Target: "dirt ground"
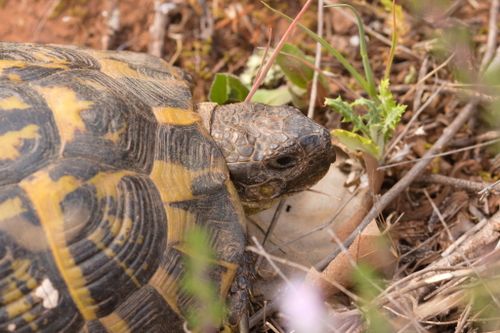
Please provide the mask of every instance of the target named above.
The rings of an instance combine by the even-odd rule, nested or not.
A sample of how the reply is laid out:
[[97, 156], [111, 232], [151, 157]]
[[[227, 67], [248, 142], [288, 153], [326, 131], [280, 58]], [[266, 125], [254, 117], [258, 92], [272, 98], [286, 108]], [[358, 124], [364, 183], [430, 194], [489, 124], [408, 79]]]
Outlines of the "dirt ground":
[[[71, 44], [91, 47], [100, 49], [105, 48], [146, 52], [152, 39], [149, 31], [154, 19], [155, 9], [154, 0], [106, 0], [5, 0], [0, 2], [0, 40], [10, 41]], [[214, 1], [207, 5], [214, 20], [213, 26], [202, 27], [203, 8], [201, 6], [205, 1], [188, 0], [190, 1], [171, 1], [176, 4], [176, 9], [171, 13], [163, 48], [163, 58], [183, 68], [193, 75], [195, 84], [194, 93], [196, 100], [203, 100], [209, 88], [210, 81], [215, 73], [219, 71], [235, 72], [242, 69], [248, 57], [255, 48], [267, 45], [268, 27], [273, 27], [272, 36], [281, 36], [288, 25], [284, 21], [276, 22], [275, 16], [254, 11], [258, 5], [251, 1]], [[114, 5], [119, 8], [119, 28], [107, 44], [102, 40], [111, 34], [107, 24]], [[275, 1], [274, 5], [287, 13], [293, 13], [300, 9], [300, 3]], [[309, 22], [315, 16], [311, 12]]]

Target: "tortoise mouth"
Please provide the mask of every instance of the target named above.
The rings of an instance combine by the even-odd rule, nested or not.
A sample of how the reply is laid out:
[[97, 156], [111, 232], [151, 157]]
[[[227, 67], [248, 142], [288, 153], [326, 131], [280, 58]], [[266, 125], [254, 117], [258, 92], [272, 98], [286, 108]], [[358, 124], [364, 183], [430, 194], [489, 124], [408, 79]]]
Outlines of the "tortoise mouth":
[[272, 172], [268, 167], [261, 165], [247, 165], [249, 172], [256, 172], [259, 166], [263, 169], [265, 179], [260, 182], [256, 180], [248, 184], [237, 180], [242, 178], [238, 169], [243, 165], [239, 164], [237, 166], [230, 163], [228, 165], [231, 171], [231, 176], [240, 176], [233, 180], [241, 200], [245, 206], [249, 206], [255, 209], [259, 207], [267, 208], [271, 206], [273, 202], [280, 198], [293, 195], [308, 189], [322, 179], [329, 170], [331, 165], [335, 160], [335, 153], [333, 147], [331, 147], [330, 153], [309, 157], [309, 162], [300, 164], [285, 172]]

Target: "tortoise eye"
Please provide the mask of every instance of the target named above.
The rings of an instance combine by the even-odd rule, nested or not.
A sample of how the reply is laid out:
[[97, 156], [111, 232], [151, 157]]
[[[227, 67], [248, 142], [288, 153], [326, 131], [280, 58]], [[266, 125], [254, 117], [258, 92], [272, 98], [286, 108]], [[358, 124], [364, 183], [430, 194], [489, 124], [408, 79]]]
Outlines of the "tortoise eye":
[[269, 164], [269, 167], [280, 170], [287, 169], [293, 167], [297, 164], [297, 160], [295, 157], [286, 155], [285, 156], [281, 156], [277, 158], [270, 160]]

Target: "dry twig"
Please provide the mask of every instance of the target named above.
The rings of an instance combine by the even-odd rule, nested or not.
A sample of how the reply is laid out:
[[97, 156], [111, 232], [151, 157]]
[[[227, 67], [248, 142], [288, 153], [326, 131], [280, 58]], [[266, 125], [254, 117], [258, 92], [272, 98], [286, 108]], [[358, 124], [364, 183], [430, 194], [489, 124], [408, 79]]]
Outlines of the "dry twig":
[[413, 124], [417, 119], [420, 114], [433, 102], [436, 97], [438, 97], [441, 92], [443, 88], [442, 84], [426, 101], [419, 109], [415, 111], [412, 117], [408, 123], [406, 125], [404, 129], [393, 141], [388, 148], [385, 154], [386, 157], [393, 148], [394, 150], [394, 148], [408, 132]]
[[148, 48], [148, 53], [158, 57], [162, 57], [165, 39], [167, 28], [169, 21], [169, 13], [177, 7], [177, 3], [173, 3], [162, 0], [154, 0], [154, 8], [155, 12], [154, 19], [149, 31], [151, 37], [151, 41]]
[[446, 156], [460, 152], [465, 151], [490, 145], [500, 142], [500, 138], [496, 138], [491, 140], [466, 147], [456, 149], [447, 151], [441, 153], [433, 154], [428, 154], [428, 152], [423, 156], [421, 158], [417, 158], [412, 160], [397, 162], [383, 165], [377, 168], [378, 170], [382, 170], [394, 167], [412, 163], [419, 162], [426, 160], [431, 160], [436, 157]]
[[106, 20], [106, 31], [102, 38], [101, 42], [102, 44], [102, 48], [105, 50], [111, 49], [115, 41], [116, 34], [120, 29], [120, 10], [118, 0], [108, 0], [107, 5], [107, 10], [103, 11], [102, 15]]
[[[307, 113], [309, 118], [314, 118], [314, 112], [316, 103], [318, 79], [319, 75], [318, 71], [314, 71], [312, 84], [310, 98], [309, 102], [308, 113]], [[317, 32], [318, 36], [323, 37], [324, 15], [324, 5], [323, 0], [318, 0], [318, 15]], [[322, 49], [321, 45], [318, 41], [316, 44], [316, 50], [314, 66], [316, 68], [320, 68], [321, 64], [321, 49]]]
[[475, 192], [478, 194], [486, 188], [489, 188], [489, 190], [498, 191], [500, 194], [500, 184], [495, 185], [493, 182], [492, 184], [481, 182], [471, 181], [464, 179], [462, 179], [435, 174], [428, 174], [418, 179], [419, 182], [428, 183], [434, 183], [453, 187], [456, 189], [465, 190], [469, 192]]
[[499, 0], [492, 0], [490, 9], [489, 26], [489, 31], [487, 40], [486, 51], [481, 62], [480, 70], [483, 72], [488, 68], [488, 66], [493, 58], [495, 53], [498, 28], [498, 21], [497, 17], [499, 12], [500, 2]]
[[253, 96], [263, 81], [267, 73], [270, 69], [279, 53], [300, 19], [305, 13], [311, 4], [312, 4], [313, 0], [308, 0], [303, 6], [301, 10], [290, 24], [278, 43], [277, 45], [263, 69], [255, 81], [250, 91], [245, 100], [247, 102], [251, 101]]
[[423, 80], [422, 79], [426, 76], [428, 68], [429, 62], [429, 58], [430, 57], [426, 56], [423, 61], [420, 68], [418, 76], [418, 81], [416, 85], [417, 86], [414, 99], [413, 106], [413, 110], [418, 110], [420, 107], [422, 96], [425, 89], [425, 85]]

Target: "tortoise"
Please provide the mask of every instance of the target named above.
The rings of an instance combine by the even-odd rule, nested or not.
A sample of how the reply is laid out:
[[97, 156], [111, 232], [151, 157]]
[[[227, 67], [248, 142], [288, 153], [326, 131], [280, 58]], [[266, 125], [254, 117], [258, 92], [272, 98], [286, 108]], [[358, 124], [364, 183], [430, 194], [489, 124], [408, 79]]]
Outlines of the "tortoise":
[[220, 328], [231, 332], [240, 319], [247, 301], [248, 280], [245, 265], [245, 207], [250, 211], [266, 206], [275, 199], [310, 187], [324, 175], [335, 158], [328, 131], [290, 106], [273, 107], [261, 104], [239, 103], [220, 106], [210, 103], [192, 104], [189, 78], [182, 70], [150, 55], [124, 51], [101, 51], [71, 46], [2, 42], [0, 49], [0, 332], [170, 332], [178, 330], [186, 313], [197, 306], [196, 299], [180, 286], [189, 252], [185, 236], [196, 226], [205, 229], [216, 257], [208, 275], [220, 297], [228, 303], [229, 315]]

